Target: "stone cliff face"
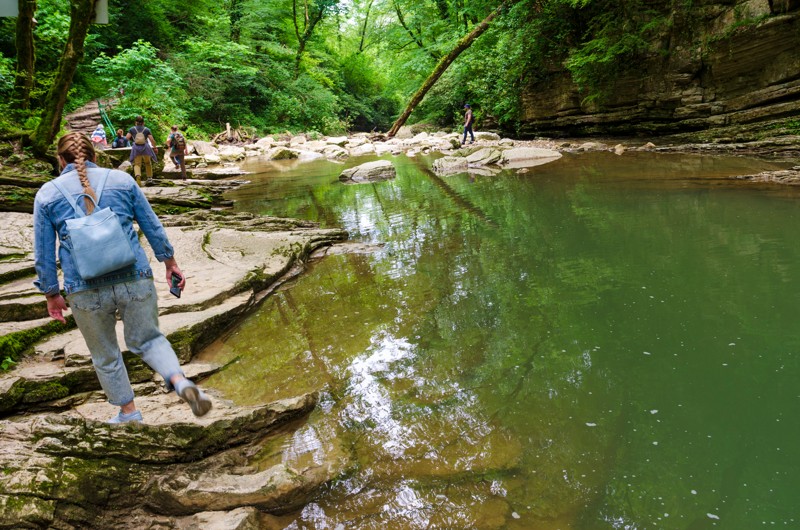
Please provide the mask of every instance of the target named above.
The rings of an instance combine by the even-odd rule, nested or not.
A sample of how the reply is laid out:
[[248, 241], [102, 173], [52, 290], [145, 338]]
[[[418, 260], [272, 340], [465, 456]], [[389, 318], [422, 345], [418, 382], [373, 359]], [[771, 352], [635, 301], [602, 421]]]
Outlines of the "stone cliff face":
[[654, 53], [622, 69], [598, 103], [588, 103], [566, 70], [554, 71], [524, 90], [521, 105], [521, 135], [526, 136], [641, 135], [681, 135], [685, 139], [728, 142], [752, 140], [765, 136], [781, 134], [780, 123], [800, 115], [800, 0], [736, 0], [729, 3], [695, 3], [689, 11], [672, 14], [670, 26], [653, 45]]

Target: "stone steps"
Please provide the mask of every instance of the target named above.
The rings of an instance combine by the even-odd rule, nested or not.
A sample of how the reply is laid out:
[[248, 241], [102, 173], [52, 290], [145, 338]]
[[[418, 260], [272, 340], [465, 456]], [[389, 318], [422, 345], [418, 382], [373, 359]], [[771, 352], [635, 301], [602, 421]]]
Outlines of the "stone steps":
[[[100, 113], [99, 105], [97, 100], [90, 100], [87, 104], [73, 112], [66, 115], [65, 120], [67, 124], [67, 129], [71, 132], [82, 132], [89, 137], [99, 123], [107, 128]], [[102, 102], [106, 111], [116, 103], [115, 99]], [[109, 138], [109, 145], [111, 140], [114, 138]], [[114, 130], [110, 132], [115, 134]]]

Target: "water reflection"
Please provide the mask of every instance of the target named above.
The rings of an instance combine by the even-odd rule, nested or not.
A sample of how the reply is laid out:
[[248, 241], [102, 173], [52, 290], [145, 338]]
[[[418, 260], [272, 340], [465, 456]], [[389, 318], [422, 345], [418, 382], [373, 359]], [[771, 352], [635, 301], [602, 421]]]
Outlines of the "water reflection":
[[[397, 159], [398, 179], [374, 185], [342, 186], [335, 180], [342, 166], [320, 163], [277, 174], [254, 175], [254, 184], [235, 193], [238, 207], [268, 214], [310, 218], [345, 227], [357, 240], [384, 244], [375, 254], [332, 256], [314, 265], [295, 285], [270, 297], [254, 316], [206, 353], [219, 361], [237, 360], [208, 383], [240, 403], [257, 403], [311, 390], [322, 390], [326, 398], [307, 426], [283, 445], [289, 458], [313, 462], [329, 453], [352, 456], [347, 473], [300, 513], [284, 518], [289, 528], [708, 528], [753, 528], [765, 521], [791, 527], [798, 518], [794, 500], [800, 488], [800, 461], [790, 450], [800, 431], [793, 419], [800, 411], [795, 382], [800, 374], [800, 333], [795, 328], [800, 250], [788, 228], [798, 223], [796, 197], [781, 199], [718, 180], [723, 176], [765, 170], [770, 163], [739, 158], [599, 154], [565, 158], [521, 174], [433, 176], [425, 168], [426, 160]], [[270, 447], [264, 462], [281, 452]]]

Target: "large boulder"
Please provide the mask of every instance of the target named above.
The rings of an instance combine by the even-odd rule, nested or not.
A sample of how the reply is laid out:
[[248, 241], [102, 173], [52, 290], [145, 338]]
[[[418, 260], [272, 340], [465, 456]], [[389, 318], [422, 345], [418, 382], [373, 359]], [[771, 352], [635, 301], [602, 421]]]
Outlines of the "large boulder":
[[196, 141], [191, 142], [197, 155], [204, 156], [210, 154], [217, 154], [217, 148], [215, 144], [211, 142], [201, 141]]
[[367, 142], [366, 138], [362, 136], [355, 136], [350, 138], [346, 144], [345, 147], [352, 149], [360, 146]]
[[261, 138], [255, 142], [255, 146], [256, 145], [265, 150], [271, 148], [275, 143], [275, 139], [271, 136], [266, 136], [268, 137]]
[[387, 153], [390, 153], [394, 151], [395, 147], [394, 145], [388, 144], [384, 142], [376, 142], [378, 143], [372, 144], [374, 151], [376, 155], [381, 156]]
[[243, 159], [245, 156], [245, 148], [238, 146], [234, 146], [224, 146], [219, 149], [219, 156], [222, 161], [227, 161], [231, 162]]
[[[101, 156], [107, 156], [115, 168], [123, 162], [130, 159], [131, 147], [125, 148], [114, 148], [108, 149], [98, 152], [98, 161]], [[109, 164], [102, 164], [100, 161], [99, 164], [104, 166]]]
[[372, 182], [394, 178], [396, 175], [396, 170], [391, 161], [382, 160], [365, 163], [345, 170], [340, 174], [339, 180], [350, 183], [359, 183]]
[[328, 159], [333, 160], [340, 160], [348, 158], [350, 156], [348, 150], [338, 145], [331, 144], [326, 147], [323, 151], [324, 156]]
[[411, 139], [414, 135], [410, 126], [404, 124], [398, 131], [395, 135], [395, 138], [400, 139]]
[[476, 140], [493, 141], [500, 141], [501, 137], [498, 134], [489, 132], [476, 132], [475, 134]]
[[297, 159], [301, 161], [310, 161], [320, 159], [325, 157], [322, 153], [304, 149], [294, 149], [297, 154]]
[[530, 167], [547, 163], [559, 159], [562, 155], [558, 151], [547, 149], [528, 147], [519, 147], [503, 151], [499, 164], [506, 168], [515, 168]]
[[433, 161], [433, 171], [439, 174], [447, 174], [463, 172], [468, 169], [468, 163], [466, 157], [446, 156]]
[[270, 160], [279, 160], [296, 159], [298, 155], [297, 151], [285, 147], [277, 146], [279, 147], [274, 147], [268, 150], [265, 154]]
[[308, 141], [302, 145], [302, 149], [311, 151], [320, 152], [325, 151], [323, 150], [329, 146], [328, 142], [320, 140], [314, 140], [312, 141]]
[[467, 163], [471, 166], [484, 166], [497, 163], [502, 158], [502, 151], [498, 149], [488, 148], [483, 148], [466, 157]]
[[364, 143], [350, 149], [350, 155], [355, 157], [356, 156], [362, 156], [372, 154], [376, 152], [374, 145], [370, 143]]
[[336, 145], [342, 147], [348, 142], [348, 137], [346, 136], [342, 136], [338, 137], [331, 137], [327, 138], [326, 143], [333, 145]]

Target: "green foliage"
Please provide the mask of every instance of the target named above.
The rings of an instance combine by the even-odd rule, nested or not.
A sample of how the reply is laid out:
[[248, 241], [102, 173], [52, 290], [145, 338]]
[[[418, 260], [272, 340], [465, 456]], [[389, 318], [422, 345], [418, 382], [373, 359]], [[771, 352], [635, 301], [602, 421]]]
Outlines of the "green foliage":
[[5, 58], [0, 56], [0, 99], [7, 102], [11, 97], [13, 91], [15, 74], [14, 63], [10, 58]]
[[[600, 2], [601, 12], [591, 18], [582, 43], [570, 50], [565, 65], [572, 75], [574, 81], [580, 88], [588, 92], [589, 99], [596, 99], [602, 96], [602, 91], [611, 88], [610, 80], [627, 62], [648, 49], [648, 36], [660, 29], [666, 20], [647, 10], [639, 3], [624, 5], [614, 4], [616, 9], [604, 2]], [[634, 10], [638, 13], [635, 17], [628, 16], [627, 9]]]
[[[113, 124], [126, 128], [141, 113], [160, 139], [171, 124], [179, 124], [193, 137], [219, 132], [227, 124], [253, 127], [260, 132], [315, 130], [327, 134], [356, 130], [387, 129], [442, 56], [496, 6], [495, 0], [441, 0], [418, 2], [411, 0], [321, 0], [313, 2], [242, 0], [181, 2], [161, 0], [134, 3], [110, 0], [110, 24], [92, 26], [87, 39], [84, 63], [75, 74], [66, 110], [72, 110], [92, 99], [116, 94], [121, 86], [126, 93], [110, 113]], [[645, 52], [670, 18], [670, 12], [656, 12], [653, 4], [638, 0], [623, 4], [602, 0], [519, 0], [493, 22], [491, 28], [461, 55], [429, 93], [410, 119], [447, 128], [461, 124], [463, 102], [472, 102], [478, 122], [514, 131], [518, 125], [521, 93], [531, 83], [567, 68], [587, 100], [600, 102], [621, 68]], [[32, 97], [33, 107], [40, 107], [55, 75], [69, 25], [69, 3], [56, 0], [39, 0], [36, 18], [36, 84]], [[0, 93], [6, 101], [13, 82], [14, 24], [0, 19]], [[318, 12], [323, 15], [312, 31], [304, 33]], [[689, 9], [674, 2], [661, 9]], [[753, 23], [743, 12], [737, 24]]]
[[124, 89], [124, 96], [118, 98], [118, 102], [109, 113], [112, 123], [132, 125], [137, 115], [145, 115], [148, 125], [157, 137], [164, 136], [172, 123], [183, 123], [185, 116], [181, 110], [187, 99], [183, 81], [173, 68], [158, 58], [156, 49], [149, 43], [139, 41], [130, 48], [121, 51], [113, 57], [102, 53], [90, 64], [89, 69], [96, 84], [95, 89], [97, 95], [118, 94], [120, 89]]
[[333, 93], [323, 87], [310, 76], [302, 75], [297, 79], [290, 81], [282, 90], [274, 94], [269, 106], [266, 110], [267, 121], [276, 124], [286, 124], [271, 128], [275, 133], [286, 129], [293, 130], [314, 129], [330, 133], [342, 132], [343, 128], [337, 116], [337, 98]]
[[342, 80], [341, 93], [339, 97], [344, 110], [345, 120], [353, 125], [359, 130], [370, 130], [375, 128], [385, 130], [391, 126], [393, 115], [402, 102], [387, 91], [387, 82], [383, 73], [375, 70], [375, 63], [371, 58], [362, 53], [355, 53], [343, 59], [340, 66]]
[[186, 42], [184, 50], [174, 58], [175, 68], [185, 82], [189, 97], [186, 103], [187, 117], [192, 123], [206, 123], [210, 125], [209, 132], [216, 131], [227, 122], [235, 124], [250, 124], [255, 118], [252, 106], [259, 107], [258, 98], [264, 90], [263, 83], [259, 78], [259, 69], [253, 52], [245, 46], [231, 42], [210, 43], [199, 39], [193, 39]]

